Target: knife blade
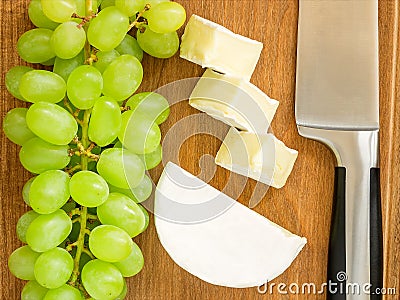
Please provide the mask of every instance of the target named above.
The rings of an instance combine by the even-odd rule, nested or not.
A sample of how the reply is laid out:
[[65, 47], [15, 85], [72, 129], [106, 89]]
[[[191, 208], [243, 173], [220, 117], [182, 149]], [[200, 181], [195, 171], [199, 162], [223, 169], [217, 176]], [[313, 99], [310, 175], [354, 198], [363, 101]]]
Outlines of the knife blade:
[[[305, 137], [320, 141], [330, 147], [337, 159], [337, 166], [335, 170], [335, 188], [328, 259], [328, 284], [332, 283], [333, 287], [328, 294], [328, 299], [382, 299], [379, 295], [372, 294], [375, 289], [382, 287], [382, 231], [379, 180], [379, 102], [378, 43], [378, 0], [340, 0], [334, 1], [300, 0], [298, 32], [295, 113], [299, 134]], [[370, 296], [362, 288], [371, 283]], [[359, 288], [359, 292], [347, 289], [352, 284], [355, 289]]]

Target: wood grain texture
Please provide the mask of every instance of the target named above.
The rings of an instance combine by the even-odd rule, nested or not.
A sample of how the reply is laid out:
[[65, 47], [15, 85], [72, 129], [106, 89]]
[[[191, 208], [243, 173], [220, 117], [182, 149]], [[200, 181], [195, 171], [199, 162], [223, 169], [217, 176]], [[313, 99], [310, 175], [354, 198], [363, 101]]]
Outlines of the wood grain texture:
[[[312, 282], [320, 285], [325, 279], [333, 187], [334, 158], [331, 152], [321, 144], [300, 137], [297, 133], [294, 117], [294, 98], [298, 1], [292, 0], [179, 0], [185, 7], [189, 16], [194, 13], [221, 24], [238, 33], [263, 42], [264, 48], [260, 60], [251, 81], [273, 98], [280, 100], [280, 106], [272, 125], [273, 133], [290, 147], [299, 150], [299, 158], [286, 186], [279, 190], [271, 188], [255, 210], [294, 233], [307, 237], [308, 243], [290, 268], [272, 282], [289, 284]], [[385, 252], [385, 286], [397, 288], [398, 296], [387, 296], [386, 299], [400, 299], [399, 261], [400, 253], [400, 156], [400, 95], [398, 25], [399, 6], [397, 0], [381, 0], [379, 4], [381, 115], [381, 157]], [[146, 262], [144, 269], [138, 276], [128, 280], [129, 292], [127, 299], [293, 299], [325, 299], [325, 295], [278, 295], [260, 295], [256, 289], [234, 289], [212, 286], [192, 276], [173, 263], [158, 241], [154, 226], [151, 221], [148, 231], [135, 239], [143, 250]], [[30, 176], [18, 162], [18, 147], [9, 142], [2, 132], [1, 136], [0, 253], [1, 277], [0, 299], [12, 300], [19, 299], [23, 283], [12, 276], [7, 269], [7, 256], [20, 245], [15, 233], [16, 222], [21, 214], [27, 210], [21, 197], [21, 190], [24, 183]], [[15, 48], [18, 37], [32, 26], [28, 20], [27, 11], [28, 0], [1, 0], [0, 4], [1, 32], [1, 72], [0, 89], [1, 95], [0, 108], [2, 118], [10, 108], [26, 105], [6, 92], [4, 82], [5, 72], [12, 66], [22, 63], [17, 54]], [[201, 68], [176, 56], [167, 60], [160, 60], [145, 56], [143, 63], [145, 72], [144, 81], [141, 90], [152, 90], [176, 80], [202, 75]], [[179, 162], [182, 167], [195, 174], [201, 172], [198, 160], [204, 153], [215, 155], [222, 141], [209, 135], [199, 134], [188, 139], [180, 145], [171, 145], [165, 149], [168, 155], [179, 148]], [[161, 127], [164, 135], [178, 121], [198, 112], [184, 101], [171, 108], [171, 118]], [[227, 127], [211, 119], [189, 123], [187, 131], [205, 128], [222, 135]], [[230, 173], [218, 167], [210, 184], [223, 190]], [[238, 200], [246, 204], [256, 184], [251, 179]], [[157, 180], [162, 170], [161, 166], [151, 172], [153, 180]]]

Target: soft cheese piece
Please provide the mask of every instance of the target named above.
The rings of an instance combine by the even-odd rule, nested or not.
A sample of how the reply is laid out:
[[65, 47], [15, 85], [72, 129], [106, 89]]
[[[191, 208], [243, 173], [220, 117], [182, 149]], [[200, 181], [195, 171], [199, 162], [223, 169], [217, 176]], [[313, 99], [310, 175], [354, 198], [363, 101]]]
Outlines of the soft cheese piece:
[[215, 160], [216, 164], [221, 166], [231, 171], [254, 179], [276, 188], [280, 188], [284, 186], [292, 170], [298, 155], [298, 152], [285, 146], [284, 143], [271, 134], [257, 134], [246, 132], [240, 132], [234, 128], [231, 128], [224, 140], [216, 156]]
[[245, 80], [249, 81], [258, 61], [263, 47], [262, 43], [234, 33], [222, 26], [196, 15], [192, 15], [185, 29], [182, 39], [180, 55], [183, 58], [205, 67], [211, 68], [217, 71], [238, 77], [244, 78]]
[[278, 106], [279, 102], [270, 98], [258, 88], [252, 84], [242, 79], [218, 73], [210, 69], [207, 69], [196, 85], [189, 99], [189, 104], [193, 107], [204, 112], [213, 117], [231, 126], [251, 132], [266, 133], [274, 116]]
[[[168, 163], [165, 168], [157, 186], [155, 198], [155, 224], [160, 242], [174, 261], [185, 270], [203, 280], [212, 284], [230, 287], [242, 288], [259, 286], [277, 277], [288, 268], [306, 243], [306, 239], [293, 234], [212, 187], [173, 163]], [[185, 211], [197, 223], [183, 222], [175, 211], [179, 208], [171, 203], [176, 199], [181, 207], [181, 212]], [[202, 220], [199, 212], [208, 210], [209, 218]]]

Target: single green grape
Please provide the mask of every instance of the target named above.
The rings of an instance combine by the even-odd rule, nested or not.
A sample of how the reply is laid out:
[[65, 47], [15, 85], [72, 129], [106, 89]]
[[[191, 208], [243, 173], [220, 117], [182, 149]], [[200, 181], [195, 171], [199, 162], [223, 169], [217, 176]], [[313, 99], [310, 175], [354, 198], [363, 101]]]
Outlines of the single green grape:
[[109, 97], [103, 96], [94, 103], [88, 130], [89, 139], [94, 142], [98, 145], [102, 147], [106, 146], [110, 144], [116, 139], [121, 126], [122, 121], [120, 107], [116, 101]]
[[60, 287], [56, 289], [49, 290], [46, 294], [43, 300], [64, 300], [62, 299], [69, 300], [84, 300], [84, 298], [81, 293], [78, 289], [71, 286], [72, 285], [65, 284]]
[[62, 207], [68, 200], [70, 196], [69, 185], [70, 179], [68, 174], [60, 170], [49, 170], [37, 176], [31, 185], [29, 193], [29, 197], [30, 205], [35, 212], [42, 214], [49, 214], [54, 212]]
[[66, 145], [70, 143], [77, 134], [78, 127], [76, 121], [73, 116], [64, 109], [56, 104], [45, 102], [39, 102], [32, 105], [28, 110], [26, 117], [27, 124], [31, 131], [39, 137], [46, 141], [55, 145]]
[[75, 0], [41, 0], [42, 8], [45, 15], [51, 20], [55, 22], [62, 23], [69, 21], [71, 18], [73, 13], [76, 12], [76, 5]]
[[69, 148], [68, 145], [54, 145], [44, 141], [39, 138], [34, 138], [25, 143], [24, 143], [20, 151], [19, 156], [22, 165], [26, 169], [32, 173], [37, 174], [43, 173], [48, 170], [58, 169], [62, 169], [67, 166], [70, 161], [69, 153], [68, 152]]
[[23, 145], [23, 144], [36, 136], [28, 127], [26, 123], [26, 114], [28, 110], [27, 108], [14, 108], [7, 113], [3, 120], [3, 130], [8, 139], [9, 139], [14, 143], [19, 145]]
[[86, 34], [84, 29], [77, 26], [76, 22], [70, 21], [62, 24], [57, 27], [54, 32], [51, 38], [51, 45], [53, 49], [57, 56], [63, 59], [69, 59], [74, 57], [80, 53], [84, 47], [86, 40]]
[[137, 31], [137, 40], [140, 46], [145, 52], [154, 57], [159, 58], [169, 58], [173, 56], [177, 52], [179, 48], [179, 38], [177, 32], [161, 33], [156, 33], [152, 31], [152, 30], [145, 26], [145, 32]]
[[60, 209], [53, 213], [39, 216], [30, 224], [26, 233], [26, 239], [28, 244], [34, 251], [39, 252], [45, 252], [54, 248], [61, 244], [68, 236], [71, 231], [72, 227], [72, 222], [70, 218], [64, 211]]
[[139, 93], [134, 95], [127, 101], [126, 106], [131, 108], [131, 110], [136, 110], [147, 115], [153, 119], [157, 124], [161, 124], [169, 117], [170, 111], [168, 100], [163, 96], [157, 93], [153, 92], [145, 92]]
[[66, 83], [68, 79], [73, 70], [80, 66], [84, 64], [84, 53], [82, 50], [78, 55], [70, 59], [65, 60], [58, 57], [56, 57], [53, 69], [53, 72], [59, 75], [63, 78]]
[[25, 101], [19, 90], [20, 81], [24, 74], [33, 70], [35, 69], [29, 67], [23, 66], [15, 66], [10, 69], [6, 74], [5, 79], [5, 84], [8, 91], [17, 99]]
[[140, 47], [136, 39], [130, 35], [126, 34], [123, 40], [115, 49], [121, 55], [127, 54], [130, 55], [134, 56], [140, 61], [142, 61], [143, 57], [143, 51]]
[[39, 214], [32, 210], [27, 212], [20, 217], [17, 223], [16, 228], [17, 235], [18, 237], [21, 242], [26, 243], [26, 233], [27, 229], [33, 220], [35, 220], [39, 215]]
[[106, 181], [99, 175], [93, 172], [89, 171], [80, 171], [73, 175], [70, 182], [69, 187], [71, 194], [72, 198], [79, 204], [83, 206], [90, 207], [96, 207], [102, 204], [106, 201], [109, 194], [109, 189]]
[[34, 266], [34, 274], [37, 282], [45, 288], [54, 289], [58, 288], [62, 286], [67, 282], [71, 275], [74, 267], [74, 262], [72, 257], [67, 250], [57, 247], [41, 254], [37, 260]]
[[115, 0], [103, 0], [100, 5], [101, 10], [102, 10], [110, 6], [115, 6]]
[[123, 290], [124, 286], [124, 280], [122, 275], [118, 269], [113, 264], [96, 259], [89, 262], [84, 266], [82, 272], [81, 276], [83, 285], [86, 290], [91, 297], [95, 299], [109, 300], [113, 300], [120, 295]]
[[157, 33], [166, 33], [173, 32], [179, 29], [184, 23], [186, 19], [186, 12], [183, 6], [176, 2], [163, 2], [156, 5], [149, 10], [146, 16], [149, 26], [151, 30]]
[[40, 102], [45, 102], [56, 103], [62, 100], [65, 96], [67, 87], [65, 82], [62, 77], [52, 72], [44, 70], [34, 70], [29, 72], [28, 72], [22, 76], [19, 87], [19, 91], [25, 100], [33, 103]]
[[19, 248], [14, 251], [10, 256], [8, 260], [8, 266], [12, 274], [16, 277], [23, 280], [35, 280], [34, 271], [34, 267], [35, 263], [40, 255], [40, 253], [33, 251], [30, 247], [26, 245]]
[[145, 216], [145, 226], [143, 227], [141, 232], [144, 232], [148, 227], [150, 220], [149, 215], [147, 211], [143, 206], [139, 204], [139, 206], [141, 209]]
[[120, 262], [114, 263], [113, 264], [120, 270], [121, 274], [125, 277], [130, 277], [135, 275], [139, 273], [142, 269], [144, 265], [144, 258], [142, 253], [139, 247], [136, 243], [133, 243], [133, 247], [132, 251], [128, 257], [124, 260]]
[[115, 6], [119, 9], [125, 14], [129, 16], [133, 16], [138, 12], [144, 9], [145, 3], [146, 5], [145, 0], [115, 0]]
[[17, 50], [22, 59], [30, 63], [41, 63], [49, 60], [55, 56], [55, 53], [50, 44], [50, 40], [53, 33], [53, 31], [48, 29], [42, 28], [37, 28], [28, 31], [23, 34], [18, 40], [17, 45]]
[[116, 193], [110, 193], [107, 201], [98, 207], [97, 212], [99, 219], [103, 224], [113, 225], [122, 229], [128, 233], [130, 237], [134, 237], [138, 235], [141, 231], [145, 224], [145, 217], [142, 211], [137, 204], [128, 197], [122, 194]]
[[141, 155], [140, 156], [144, 162], [147, 171], [157, 166], [162, 160], [162, 148], [161, 144], [159, 144], [156, 149], [156, 150], [150, 153], [145, 154]]
[[114, 50], [108, 51], [99, 51], [96, 53], [97, 61], [93, 63], [93, 66], [97, 68], [101, 73], [103, 73], [110, 63], [114, 61], [116, 58], [120, 56], [120, 53], [113, 49]]
[[21, 300], [36, 300], [43, 299], [48, 291], [49, 290], [43, 287], [35, 281], [30, 281], [28, 282], [27, 282], [23, 289], [21, 293]]
[[92, 107], [100, 96], [103, 88], [103, 81], [102, 74], [94, 66], [86, 65], [82, 65], [73, 70], [68, 79], [67, 86], [67, 94], [69, 99], [74, 106], [80, 109], [86, 110]]
[[29, 195], [30, 187], [32, 183], [36, 177], [37, 176], [30, 178], [24, 185], [22, 191], [22, 196], [25, 203], [29, 206], [30, 206]]
[[46, 28], [52, 30], [54, 30], [59, 24], [49, 19], [44, 13], [41, 4], [41, 0], [31, 0], [29, 4], [28, 10], [28, 14], [31, 21], [36, 27], [42, 28]]

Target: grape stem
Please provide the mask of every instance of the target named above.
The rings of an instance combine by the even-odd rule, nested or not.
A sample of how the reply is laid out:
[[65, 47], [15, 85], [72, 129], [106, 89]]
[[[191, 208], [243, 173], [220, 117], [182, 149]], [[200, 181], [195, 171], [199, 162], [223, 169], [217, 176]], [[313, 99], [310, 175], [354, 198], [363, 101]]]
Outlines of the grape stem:
[[70, 168], [65, 169], [65, 172], [69, 174], [70, 176], [76, 171], [81, 170], [82, 166], [79, 164], [75, 166]]
[[140, 20], [145, 12], [149, 10], [151, 7], [151, 5], [150, 4], [146, 4], [144, 8], [141, 12], [139, 12], [135, 20], [135, 21], [132, 22], [129, 27], [128, 30], [129, 31], [136, 26], [143, 24], [147, 24], [147, 21], [140, 21]]

